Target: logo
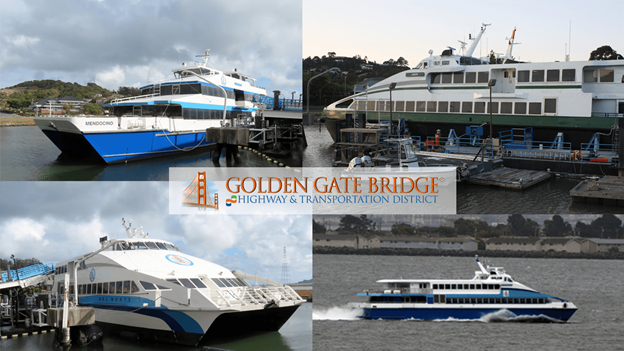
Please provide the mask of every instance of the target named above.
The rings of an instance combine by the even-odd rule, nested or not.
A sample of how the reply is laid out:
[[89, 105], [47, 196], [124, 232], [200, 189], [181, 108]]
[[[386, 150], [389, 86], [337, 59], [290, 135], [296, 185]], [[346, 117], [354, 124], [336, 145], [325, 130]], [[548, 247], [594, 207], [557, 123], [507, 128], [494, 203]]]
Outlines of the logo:
[[[218, 201], [218, 194], [214, 193], [214, 200], [211, 198], [209, 189], [206, 184], [206, 177], [205, 172], [199, 172], [183, 192], [183, 204], [187, 206], [196, 206], [202, 208], [214, 208], [215, 210], [219, 210]], [[228, 199], [225, 202], [232, 201]], [[230, 203], [225, 205], [230, 206]]]
[[232, 204], [237, 203], [237, 197], [238, 196], [234, 195], [230, 198], [232, 199], [226, 199], [226, 206], [230, 207]]
[[222, 76], [221, 79], [222, 84], [225, 85], [226, 84], [226, 80], [225, 76]]
[[92, 268], [89, 274], [89, 278], [91, 282], [94, 282], [96, 276], [96, 272], [94, 268]]
[[191, 266], [195, 264], [191, 261], [191, 260], [181, 256], [173, 254], [170, 254], [165, 256], [166, 259], [171, 262], [180, 265], [187, 266]]

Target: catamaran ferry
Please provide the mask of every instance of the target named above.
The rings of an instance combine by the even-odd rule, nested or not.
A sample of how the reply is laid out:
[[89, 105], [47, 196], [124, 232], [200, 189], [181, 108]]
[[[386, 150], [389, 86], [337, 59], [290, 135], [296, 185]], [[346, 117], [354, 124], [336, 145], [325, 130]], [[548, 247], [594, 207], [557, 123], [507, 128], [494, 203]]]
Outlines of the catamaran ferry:
[[143, 95], [115, 100], [103, 106], [112, 110], [110, 116], [68, 116], [43, 116], [35, 117], [35, 123], [63, 153], [73, 156], [85, 156], [95, 153], [107, 163], [114, 163], [173, 154], [197, 149], [213, 144], [205, 140], [206, 128], [225, 126], [227, 119], [254, 117], [259, 108], [262, 97], [266, 97], [265, 89], [256, 85], [256, 80], [235, 70], [227, 72], [217, 70], [208, 66], [209, 50], [203, 55], [198, 55], [202, 60], [192, 65], [185, 65], [172, 69], [175, 78], [143, 86], [141, 90]]
[[357, 295], [367, 297], [369, 301], [362, 303], [350, 303], [351, 307], [364, 309], [361, 318], [372, 319], [416, 319], [421, 320], [452, 319], [480, 319], [487, 315], [500, 313], [501, 317], [513, 319], [517, 318], [551, 322], [566, 322], [578, 309], [572, 302], [556, 297], [540, 293], [516, 281], [500, 267], [482, 264], [477, 257], [476, 261], [480, 269], [471, 280], [387, 279], [377, 281], [383, 285], [383, 290], [367, 290]]
[[[217, 337], [242, 335], [251, 332], [278, 331], [304, 301], [291, 287], [257, 276], [227, 269], [214, 263], [182, 253], [174, 244], [161, 240], [149, 239], [147, 234], [123, 222], [129, 238], [119, 239], [100, 238], [100, 250], [56, 264], [54, 285], [51, 294], [58, 296], [57, 304], [62, 301], [66, 276], [70, 281], [69, 293], [78, 305], [95, 309], [96, 324], [106, 331], [117, 333], [133, 333], [141, 339], [195, 346], [202, 340]], [[268, 284], [261, 286], [248, 284], [247, 280]]]
[[[490, 64], [489, 60], [471, 57], [488, 25], [484, 24], [465, 54], [457, 55], [454, 48], [448, 47], [439, 55], [433, 55], [433, 51], [414, 68], [397, 74], [381, 81], [362, 92], [337, 101], [327, 107], [327, 111], [339, 111], [361, 115], [367, 114], [368, 120], [388, 119], [391, 111], [394, 121], [404, 118], [412, 135], [433, 136], [438, 128], [447, 135], [452, 128], [458, 135], [463, 134], [467, 127], [489, 125], [491, 109], [493, 116], [494, 133], [520, 127], [534, 127], [533, 140], [553, 141], [559, 132], [564, 132], [565, 141], [572, 141], [572, 146], [578, 148], [581, 142], [588, 143], [595, 132], [610, 133], [617, 123], [616, 117], [624, 117], [624, 60], [560, 62], [517, 62], [512, 57], [515, 33], [510, 38], [506, 54], [496, 60], [497, 64]], [[471, 127], [468, 133], [479, 130]], [[488, 137], [487, 128], [481, 128], [486, 131], [484, 137]], [[464, 51], [466, 43], [461, 42]]]

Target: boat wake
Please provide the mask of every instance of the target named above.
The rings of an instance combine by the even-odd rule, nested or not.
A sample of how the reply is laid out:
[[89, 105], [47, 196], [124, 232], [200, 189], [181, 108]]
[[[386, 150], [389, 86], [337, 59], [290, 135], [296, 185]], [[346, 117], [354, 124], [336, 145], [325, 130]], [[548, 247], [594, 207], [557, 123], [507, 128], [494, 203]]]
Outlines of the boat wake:
[[360, 308], [351, 307], [348, 305], [341, 306], [335, 306], [328, 308], [318, 308], [314, 307], [313, 312], [313, 320], [360, 320], [359, 316], [363, 316], [363, 310]]
[[480, 319], [460, 319], [456, 318], [438, 319], [432, 320], [435, 322], [471, 322], [494, 323], [501, 322], [544, 323], [562, 323], [562, 321], [542, 314], [538, 315], [526, 316], [528, 315], [519, 316], [512, 312], [506, 309], [504, 309], [483, 315]]

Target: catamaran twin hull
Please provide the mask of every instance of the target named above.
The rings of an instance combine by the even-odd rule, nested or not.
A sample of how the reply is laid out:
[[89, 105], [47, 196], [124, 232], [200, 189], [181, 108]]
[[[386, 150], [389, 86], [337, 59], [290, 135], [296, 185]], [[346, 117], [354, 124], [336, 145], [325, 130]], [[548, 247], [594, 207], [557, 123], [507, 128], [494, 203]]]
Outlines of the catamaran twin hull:
[[[149, 129], [141, 128], [121, 130], [110, 129], [111, 125], [117, 126], [118, 118], [52, 117], [41, 117], [34, 119], [37, 125], [43, 132], [64, 154], [74, 158], [82, 158], [95, 154], [107, 163], [115, 163], [175, 154], [205, 147], [215, 143], [205, 141], [206, 128], [194, 131], [190, 130], [179, 133], [161, 129]], [[95, 127], [89, 128], [84, 132], [82, 124], [90, 124]], [[219, 121], [214, 121], [214, 127], [219, 126]], [[105, 129], [101, 126], [109, 127]]]
[[105, 331], [117, 334], [126, 333], [136, 333], [138, 338], [142, 340], [150, 340], [192, 346], [196, 346], [203, 340], [211, 340], [218, 338], [233, 337], [247, 335], [257, 332], [263, 332], [278, 331], [294, 313], [300, 304], [276, 308], [268, 308], [257, 310], [223, 312], [190, 310], [175, 310], [121, 306], [113, 306], [94, 303], [84, 303], [81, 297], [82, 305], [96, 308], [96, 324]]

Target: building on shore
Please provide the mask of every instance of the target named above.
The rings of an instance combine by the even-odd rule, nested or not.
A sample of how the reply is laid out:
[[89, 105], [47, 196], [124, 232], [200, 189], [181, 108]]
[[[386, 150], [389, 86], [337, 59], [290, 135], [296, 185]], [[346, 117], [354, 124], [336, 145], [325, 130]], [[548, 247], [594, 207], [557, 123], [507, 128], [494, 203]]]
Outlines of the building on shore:
[[[70, 112], [78, 112], [91, 100], [85, 99], [78, 99], [71, 96], [66, 96], [58, 98], [54, 98], [50, 97], [33, 103], [28, 107], [41, 114], [66, 114]], [[69, 111], [65, 110], [69, 106]]]

